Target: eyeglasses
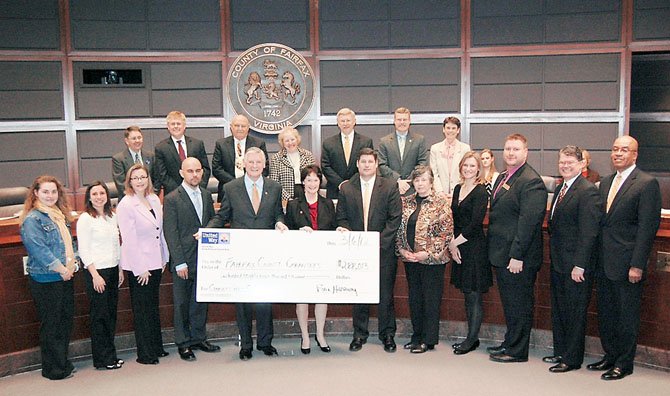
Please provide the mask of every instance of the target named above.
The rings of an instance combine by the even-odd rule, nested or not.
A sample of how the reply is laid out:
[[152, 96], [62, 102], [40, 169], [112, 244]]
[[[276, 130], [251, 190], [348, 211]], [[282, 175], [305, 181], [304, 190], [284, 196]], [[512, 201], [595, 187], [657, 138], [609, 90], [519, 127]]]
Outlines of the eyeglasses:
[[581, 161], [576, 161], [572, 160], [574, 161], [560, 161], [558, 162], [559, 166], [571, 166], [576, 164], [580, 162]]
[[137, 176], [135, 177], [131, 177], [130, 180], [133, 181], [139, 181], [148, 179], [148, 176]]

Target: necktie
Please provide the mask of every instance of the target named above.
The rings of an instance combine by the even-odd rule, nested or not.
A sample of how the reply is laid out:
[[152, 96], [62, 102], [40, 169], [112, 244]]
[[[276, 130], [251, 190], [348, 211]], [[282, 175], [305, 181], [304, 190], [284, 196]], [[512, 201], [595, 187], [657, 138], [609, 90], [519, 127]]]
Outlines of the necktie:
[[617, 174], [617, 175], [614, 180], [611, 188], [608, 195], [607, 200], [606, 212], [609, 212], [609, 210], [614, 199], [615, 198], [620, 186], [621, 182], [622, 182], [622, 178], [620, 174]]
[[363, 203], [364, 231], [367, 231], [368, 227], [368, 217], [370, 201], [370, 189], [369, 182], [364, 182]]
[[557, 200], [556, 205], [560, 204], [564, 197], [567, 191], [568, 187], [567, 183], [564, 182], [562, 187], [559, 193]]
[[252, 205], [255, 213], [257, 214], [260, 206], [260, 197], [258, 189], [256, 183], [253, 183], [252, 188]]
[[135, 153], [135, 164], [140, 164], [141, 162], [140, 157], [139, 159], [139, 154], [137, 153]]
[[503, 178], [502, 179], [500, 183], [496, 188], [492, 196], [494, 199], [502, 186], [503, 185], [506, 183], [507, 179], [507, 174], [508, 173], [504, 172], [499, 175], [499, 178]]
[[344, 148], [345, 160], [348, 166], [348, 163], [349, 165], [351, 146], [351, 143], [348, 135], [345, 135], [344, 138]]
[[241, 144], [240, 142], [237, 142], [236, 146], [237, 160], [235, 161], [236, 163], [236, 167], [241, 170], [243, 169], [243, 163], [242, 159], [243, 155], [242, 151]]
[[200, 222], [202, 225], [202, 209], [203, 211], [202, 199], [201, 195], [199, 191], [193, 191], [192, 194], [193, 194], [194, 202], [194, 206]]
[[406, 139], [406, 137], [404, 136], [399, 136], [398, 139], [398, 143], [400, 154], [400, 159], [402, 162], [405, 147]]
[[181, 161], [184, 161], [186, 158], [186, 154], [182, 145], [182, 140], [181, 140], [176, 141], [176, 142], [178, 146], [178, 153]]

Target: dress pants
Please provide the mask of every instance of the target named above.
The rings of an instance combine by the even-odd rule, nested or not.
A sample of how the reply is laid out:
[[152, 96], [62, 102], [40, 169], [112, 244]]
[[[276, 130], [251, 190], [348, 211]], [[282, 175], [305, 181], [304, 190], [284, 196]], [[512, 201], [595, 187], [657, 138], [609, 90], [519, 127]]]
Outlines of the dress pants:
[[506, 267], [496, 267], [495, 271], [505, 318], [507, 328], [502, 346], [506, 349], [506, 354], [513, 357], [524, 358], [528, 358], [530, 334], [532, 329], [534, 298], [534, 286], [538, 268], [530, 268], [524, 264], [523, 270], [517, 274], [512, 274]]
[[604, 359], [627, 372], [632, 372], [636, 350], [640, 321], [640, 310], [643, 287], [643, 282], [633, 284], [627, 280], [613, 281], [600, 273], [597, 282], [597, 301], [599, 329], [601, 342], [605, 355]]
[[175, 342], [178, 347], [184, 348], [202, 342], [206, 340], [206, 324], [208, 304], [196, 302], [196, 280], [190, 276], [185, 281], [174, 272], [173, 279], [174, 328], [174, 332]]
[[410, 314], [413, 329], [413, 333], [411, 339], [412, 344], [417, 344], [424, 343], [430, 345], [436, 345], [439, 341], [439, 330], [440, 308], [444, 285], [445, 264], [433, 265], [405, 262], [405, 270], [408, 286], [408, 291]]
[[40, 322], [39, 334], [42, 369], [42, 376], [54, 380], [66, 378], [75, 368], [68, 359], [68, 350], [73, 323], [74, 305], [74, 296], [73, 281], [60, 281], [45, 283], [37, 282], [30, 278], [30, 287]]
[[[377, 311], [379, 339], [383, 341], [388, 336], [395, 336], [396, 328], [396, 324], [393, 293], [397, 269], [397, 258], [391, 250], [391, 254], [381, 252], [380, 257], [381, 261], [380, 270], [380, 300]], [[367, 340], [369, 333], [368, 326], [370, 305], [366, 304], [355, 304], [352, 311], [354, 332], [353, 337]]]
[[252, 320], [255, 307], [257, 334], [257, 347], [264, 347], [271, 346], [273, 335], [273, 328], [272, 305], [269, 304], [235, 303], [236, 313], [236, 319], [240, 336], [241, 344], [241, 349], [253, 349], [252, 330]]
[[141, 286], [132, 272], [128, 271], [126, 272], [129, 283], [131, 302], [133, 313], [133, 319], [136, 342], [138, 359], [146, 361], [157, 359], [163, 350], [163, 345], [160, 321], [159, 308], [159, 288], [161, 280], [162, 269], [151, 270], [148, 285]]
[[91, 273], [85, 271], [87, 293], [90, 301], [90, 314], [91, 340], [92, 355], [94, 367], [101, 368], [110, 365], [115, 364], [118, 359], [114, 343], [117, 315], [118, 289], [119, 271], [118, 267], [97, 270], [98, 274], [104, 279], [106, 286], [102, 294], [94, 290]]
[[584, 282], [576, 282], [572, 280], [570, 273], [562, 273], [552, 270], [551, 275], [552, 330], [553, 336], [554, 355], [562, 357], [562, 362], [570, 366], [579, 366], [583, 363], [585, 343], [585, 334], [587, 315], [587, 310], [591, 294], [592, 274], [586, 272]]

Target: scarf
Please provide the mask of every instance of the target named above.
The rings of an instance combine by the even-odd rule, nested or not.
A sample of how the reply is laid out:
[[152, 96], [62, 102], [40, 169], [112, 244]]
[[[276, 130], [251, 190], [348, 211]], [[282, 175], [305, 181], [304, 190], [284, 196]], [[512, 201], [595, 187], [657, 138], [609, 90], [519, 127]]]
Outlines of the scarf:
[[59, 208], [55, 206], [51, 207], [47, 207], [38, 201], [35, 208], [41, 212], [47, 214], [52, 221], [56, 224], [65, 247], [66, 261], [65, 266], [74, 273], [77, 269], [71, 235], [67, 227], [64, 215]]

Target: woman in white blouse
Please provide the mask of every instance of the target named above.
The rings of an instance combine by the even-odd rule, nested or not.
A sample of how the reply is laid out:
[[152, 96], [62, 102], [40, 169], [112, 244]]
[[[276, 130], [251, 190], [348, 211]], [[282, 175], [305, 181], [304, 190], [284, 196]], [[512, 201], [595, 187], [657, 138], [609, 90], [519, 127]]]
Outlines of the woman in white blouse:
[[430, 166], [434, 173], [434, 188], [436, 192], [445, 194], [450, 200], [455, 186], [459, 184], [460, 178], [459, 163], [466, 152], [470, 151], [470, 147], [467, 143], [460, 142], [457, 138], [461, 130], [461, 121], [456, 117], [446, 117], [443, 122], [443, 134], [446, 136], [444, 140], [431, 146], [430, 153]]
[[[285, 204], [288, 200], [298, 197], [303, 197], [303, 192], [301, 182], [301, 169], [309, 165], [316, 164], [313, 154], [309, 151], [300, 147], [301, 139], [300, 135], [296, 129], [292, 127], [285, 127], [278, 135], [278, 141], [281, 149], [270, 158], [269, 167], [270, 165], [269, 177], [274, 180], [280, 183], [282, 187], [282, 200]], [[296, 192], [296, 184], [299, 188]]]
[[123, 274], [119, 267], [120, 253], [119, 233], [116, 216], [111, 207], [108, 188], [101, 181], [95, 181], [86, 188], [85, 199], [86, 211], [82, 213], [77, 222], [77, 233], [80, 259], [87, 270], [86, 283], [87, 293], [90, 300], [90, 319], [92, 354], [94, 367], [98, 369], [119, 369], [124, 362], [117, 357], [114, 341], [117, 315], [118, 290], [124, 279]]

